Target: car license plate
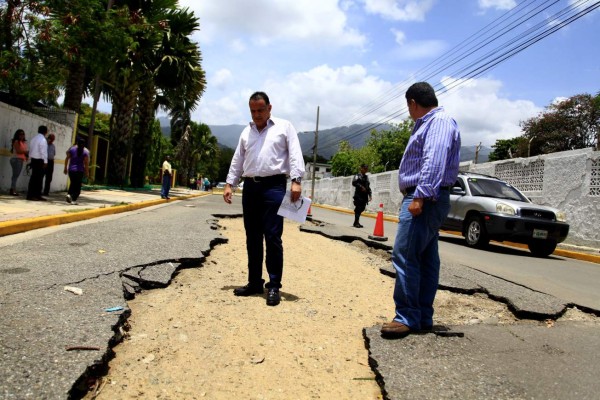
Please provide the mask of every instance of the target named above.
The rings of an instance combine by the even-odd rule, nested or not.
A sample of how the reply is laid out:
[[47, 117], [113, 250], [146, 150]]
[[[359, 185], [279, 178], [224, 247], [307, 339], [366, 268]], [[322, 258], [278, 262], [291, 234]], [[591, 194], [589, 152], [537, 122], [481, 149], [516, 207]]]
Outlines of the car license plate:
[[547, 230], [535, 229], [533, 231], [533, 238], [540, 239], [547, 239], [548, 235], [548, 231]]

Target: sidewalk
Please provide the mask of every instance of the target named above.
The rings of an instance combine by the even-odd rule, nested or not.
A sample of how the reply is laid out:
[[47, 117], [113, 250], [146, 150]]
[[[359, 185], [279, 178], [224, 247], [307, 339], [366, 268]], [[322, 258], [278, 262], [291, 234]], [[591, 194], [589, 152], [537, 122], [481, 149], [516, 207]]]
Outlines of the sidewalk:
[[16, 197], [4, 193], [0, 194], [0, 237], [36, 229], [84, 220], [97, 217], [131, 211], [172, 201], [212, 194], [209, 192], [200, 191], [177, 187], [172, 189], [170, 193], [171, 200], [161, 199], [160, 194], [160, 188], [155, 189], [125, 190], [113, 188], [100, 187], [87, 189], [84, 187], [77, 205], [66, 203], [66, 192], [55, 192], [45, 197], [49, 200], [45, 202], [26, 200], [24, 195]]

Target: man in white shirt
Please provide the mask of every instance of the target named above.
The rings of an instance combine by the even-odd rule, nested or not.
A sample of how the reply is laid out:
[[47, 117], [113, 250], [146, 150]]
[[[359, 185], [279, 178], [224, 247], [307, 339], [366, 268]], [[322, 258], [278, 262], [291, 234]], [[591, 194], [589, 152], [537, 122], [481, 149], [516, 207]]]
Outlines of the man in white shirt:
[[27, 200], [36, 201], [46, 201], [47, 199], [43, 198], [42, 195], [44, 172], [48, 162], [48, 144], [46, 139], [46, 135], [48, 132], [48, 127], [41, 125], [38, 129], [38, 134], [31, 139], [29, 148], [29, 152], [31, 167], [31, 177], [29, 183], [27, 195]]
[[291, 202], [297, 201], [301, 195], [301, 179], [305, 171], [303, 156], [296, 130], [289, 121], [271, 116], [272, 107], [266, 92], [256, 92], [249, 98], [249, 105], [252, 121], [242, 132], [235, 152], [232, 159], [223, 194], [224, 200], [229, 205], [232, 201], [232, 187], [238, 185], [241, 177], [245, 177], [242, 198], [243, 213], [248, 259], [248, 285], [234, 289], [235, 296], [247, 296], [264, 293], [262, 275], [263, 253], [263, 239], [266, 246], [266, 268], [269, 276], [267, 301], [267, 305], [274, 306], [279, 305], [283, 265], [283, 248], [282, 244], [283, 220], [277, 213], [286, 192], [287, 176], [291, 176]]

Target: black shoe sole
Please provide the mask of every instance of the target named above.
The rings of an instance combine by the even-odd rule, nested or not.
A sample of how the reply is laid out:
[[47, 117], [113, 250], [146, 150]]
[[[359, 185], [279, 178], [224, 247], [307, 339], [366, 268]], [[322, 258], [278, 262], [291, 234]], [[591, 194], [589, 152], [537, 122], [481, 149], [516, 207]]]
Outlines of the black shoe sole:
[[264, 289], [251, 289], [247, 290], [244, 288], [238, 288], [233, 291], [235, 296], [245, 297], [257, 294], [264, 294]]

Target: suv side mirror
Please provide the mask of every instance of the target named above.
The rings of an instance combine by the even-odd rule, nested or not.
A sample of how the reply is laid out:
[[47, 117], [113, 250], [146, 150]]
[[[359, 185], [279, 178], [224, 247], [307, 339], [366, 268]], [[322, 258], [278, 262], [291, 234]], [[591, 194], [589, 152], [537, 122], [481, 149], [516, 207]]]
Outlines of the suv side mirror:
[[460, 187], [455, 186], [451, 188], [450, 193], [451, 194], [462, 196], [463, 196], [467, 193]]

